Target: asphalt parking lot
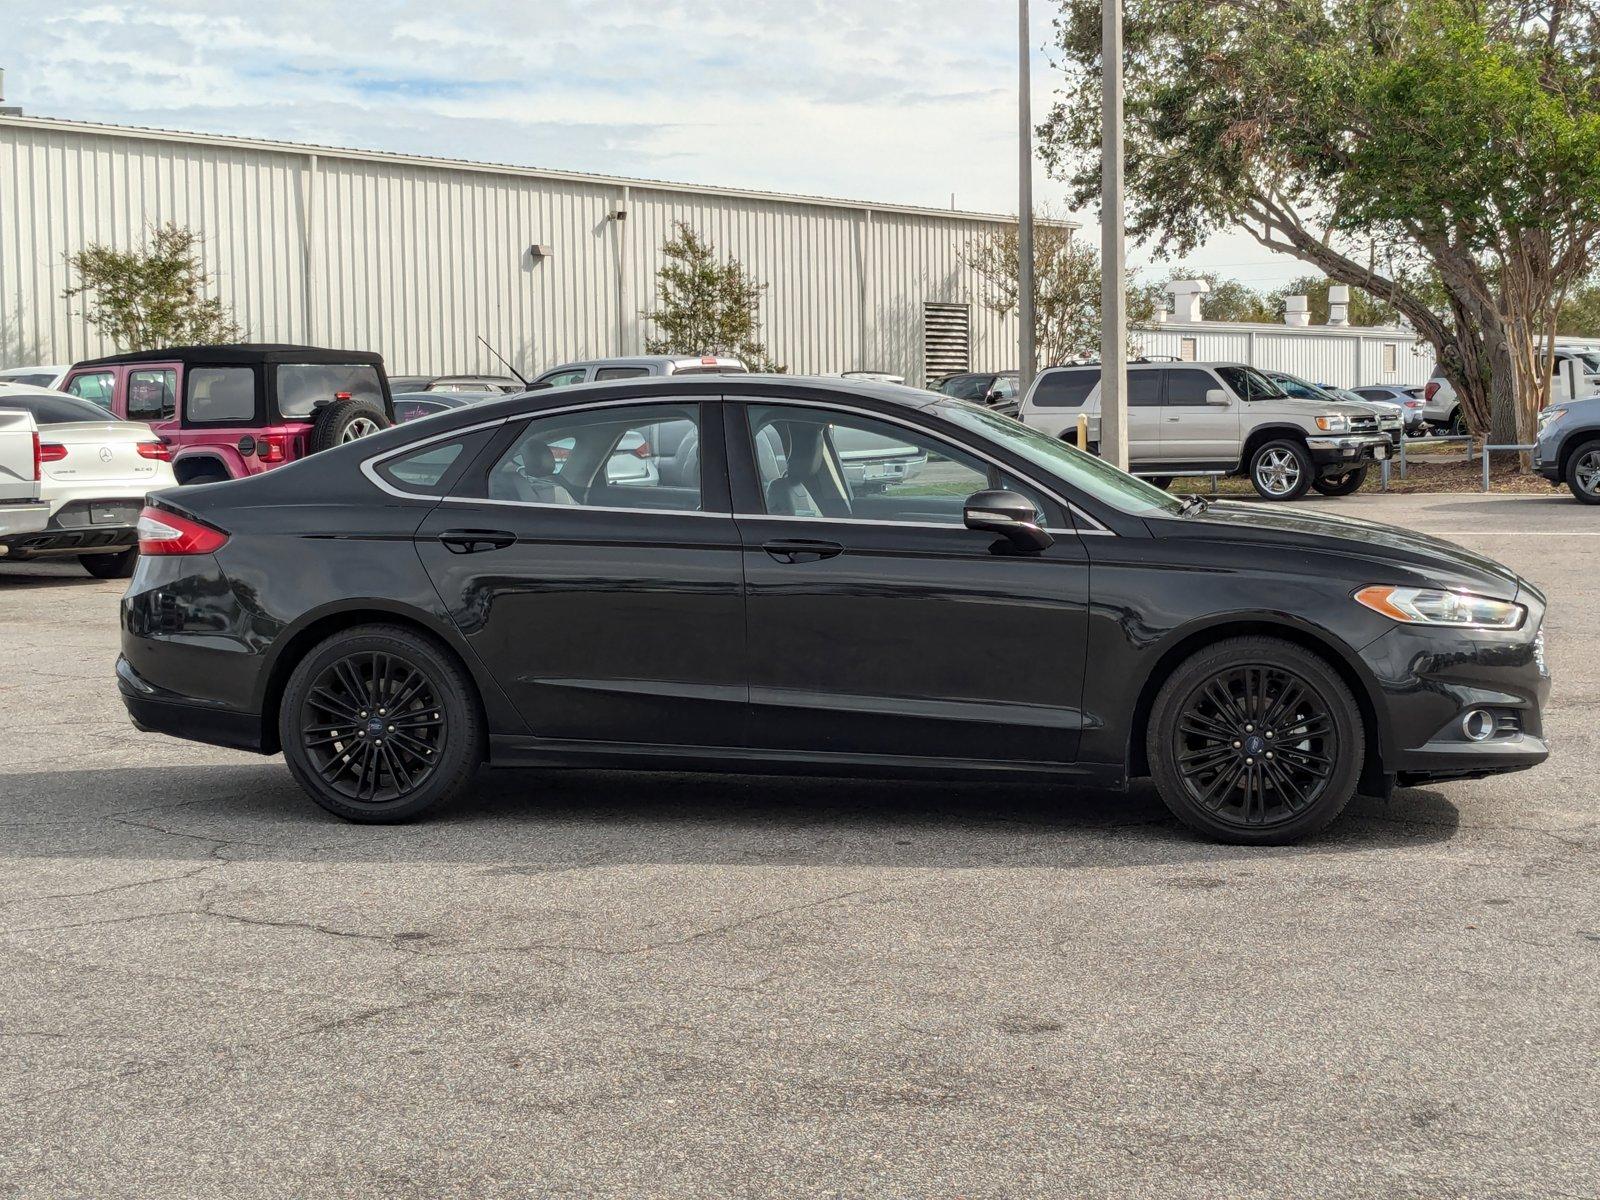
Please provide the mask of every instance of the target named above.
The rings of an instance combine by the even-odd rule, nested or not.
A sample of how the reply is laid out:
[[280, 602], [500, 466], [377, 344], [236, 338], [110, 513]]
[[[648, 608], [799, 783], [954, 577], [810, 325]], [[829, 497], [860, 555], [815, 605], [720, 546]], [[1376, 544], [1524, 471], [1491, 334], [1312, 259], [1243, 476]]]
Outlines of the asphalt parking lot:
[[1180, 829], [1145, 784], [1125, 798], [1036, 787], [584, 773], [487, 773], [472, 804], [423, 825], [372, 829], [341, 824], [301, 797], [281, 762], [137, 734], [127, 722], [112, 681], [120, 587], [64, 566], [0, 565], [0, 1191], [17, 1196], [688, 1196], [1543, 1197], [1600, 1195], [1600, 810], [1594, 765], [1600, 750], [1600, 512], [1551, 496], [1370, 496], [1308, 503], [1440, 534], [1508, 562], [1548, 592], [1554, 758], [1535, 772], [1357, 800], [1329, 834], [1300, 848], [1243, 850], [1199, 843]]

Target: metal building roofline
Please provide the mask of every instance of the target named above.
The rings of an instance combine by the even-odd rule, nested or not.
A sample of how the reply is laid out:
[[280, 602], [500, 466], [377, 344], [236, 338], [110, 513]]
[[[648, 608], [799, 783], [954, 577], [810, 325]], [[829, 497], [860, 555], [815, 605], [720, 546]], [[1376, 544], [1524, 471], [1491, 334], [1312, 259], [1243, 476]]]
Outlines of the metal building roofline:
[[[14, 127], [151, 141], [174, 142], [279, 153], [300, 156], [315, 156], [605, 186], [623, 187], [807, 206], [820, 206], [952, 220], [1012, 224], [1017, 220], [1013, 215], [838, 198], [529, 167], [517, 165], [227, 135], [80, 121], [62, 118], [0, 115], [0, 127]], [[1071, 229], [1081, 228], [1077, 221], [1050, 222]]]

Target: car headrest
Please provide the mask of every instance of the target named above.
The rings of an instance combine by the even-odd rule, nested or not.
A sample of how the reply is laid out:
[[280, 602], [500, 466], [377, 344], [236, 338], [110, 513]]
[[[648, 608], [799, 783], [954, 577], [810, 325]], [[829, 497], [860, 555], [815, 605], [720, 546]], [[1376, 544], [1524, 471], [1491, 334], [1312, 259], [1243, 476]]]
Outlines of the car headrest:
[[525, 453], [524, 473], [534, 476], [548, 476], [556, 473], [555, 455], [548, 445], [540, 443]]

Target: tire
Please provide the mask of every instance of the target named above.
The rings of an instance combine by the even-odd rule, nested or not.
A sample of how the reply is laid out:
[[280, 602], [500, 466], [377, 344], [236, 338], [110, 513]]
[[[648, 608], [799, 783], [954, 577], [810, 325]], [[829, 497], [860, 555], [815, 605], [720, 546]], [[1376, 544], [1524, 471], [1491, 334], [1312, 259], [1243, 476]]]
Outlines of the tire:
[[1594, 439], [1579, 445], [1568, 455], [1563, 474], [1570, 491], [1579, 502], [1587, 504], [1600, 504], [1600, 439]]
[[1313, 480], [1312, 487], [1321, 494], [1329, 497], [1340, 497], [1350, 495], [1360, 490], [1363, 485], [1368, 472], [1368, 467], [1362, 466], [1338, 476]]
[[1174, 476], [1154, 476], [1145, 478], [1145, 482], [1164, 490], [1170, 490], [1175, 478]]
[[[287, 764], [298, 783], [317, 804], [340, 817], [357, 823], [393, 823], [412, 819], [440, 805], [460, 800], [469, 790], [482, 755], [484, 732], [475, 687], [455, 656], [429, 638], [399, 626], [374, 624], [337, 632], [311, 649], [292, 671], [279, 708], [279, 736]], [[385, 723], [396, 719], [381, 701], [401, 699], [402, 729]]]
[[1249, 468], [1249, 477], [1258, 495], [1265, 499], [1277, 501], [1288, 501], [1300, 499], [1312, 485], [1314, 469], [1309, 452], [1303, 443], [1289, 439], [1279, 439], [1264, 443], [1252, 453]]
[[1448, 434], [1452, 436], [1465, 436], [1469, 433], [1462, 410], [1458, 407], [1452, 413], [1447, 426]]
[[219, 467], [209, 467], [205, 469], [187, 473], [179, 480], [180, 486], [187, 486], [207, 484], [227, 481], [232, 477]]
[[365, 399], [353, 398], [328, 404], [317, 411], [309, 438], [310, 451], [314, 453], [329, 449], [389, 427], [391, 423], [380, 405]]
[[136, 546], [117, 553], [87, 554], [79, 556], [80, 563], [89, 574], [99, 579], [126, 579], [132, 576], [138, 560], [138, 549]]
[[1365, 734], [1356, 699], [1328, 662], [1298, 645], [1272, 637], [1251, 636], [1226, 639], [1201, 650], [1180, 664], [1160, 689], [1150, 715], [1146, 747], [1152, 774], [1164, 802], [1182, 823], [1213, 840], [1235, 844], [1278, 845], [1297, 841], [1325, 829], [1346, 806], [1356, 790], [1365, 753]]

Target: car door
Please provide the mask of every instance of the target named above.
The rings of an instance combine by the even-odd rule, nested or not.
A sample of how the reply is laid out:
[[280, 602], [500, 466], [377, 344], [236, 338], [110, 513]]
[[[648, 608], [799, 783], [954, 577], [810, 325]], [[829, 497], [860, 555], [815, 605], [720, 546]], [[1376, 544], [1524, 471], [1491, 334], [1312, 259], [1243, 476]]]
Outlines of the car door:
[[[1190, 367], [1161, 368], [1165, 381], [1162, 411], [1162, 458], [1173, 467], [1230, 467], [1238, 462], [1240, 451], [1241, 402], [1207, 370]], [[1210, 399], [1220, 390], [1222, 402], [1213, 404]]]
[[1165, 433], [1162, 418], [1162, 377], [1158, 368], [1131, 365], [1127, 372], [1127, 399], [1129, 464], [1135, 470], [1159, 467], [1164, 459], [1163, 440]]
[[[729, 508], [717, 402], [675, 396], [672, 401], [607, 401], [548, 410], [506, 424], [453, 491], [424, 521], [416, 536], [418, 550], [460, 632], [538, 737], [557, 741], [737, 747], [743, 742], [747, 702], [741, 545]], [[678, 485], [617, 475], [616, 448], [638, 441], [642, 427], [682, 419], [716, 436], [702, 439], [701, 471]]]
[[[1061, 506], [978, 453], [905, 417], [795, 400], [726, 405], [730, 461], [744, 559], [751, 714], [749, 740], [756, 749], [820, 755], [885, 755], [935, 759], [1060, 763], [1074, 761], [1080, 735], [1088, 572], [1084, 549]], [[1057, 533], [1054, 545], [1036, 556], [1017, 553], [1004, 539], [963, 527], [963, 504], [971, 493], [999, 486], [1025, 491]], [[852, 484], [838, 442], [912, 449], [915, 467], [892, 478]]]

